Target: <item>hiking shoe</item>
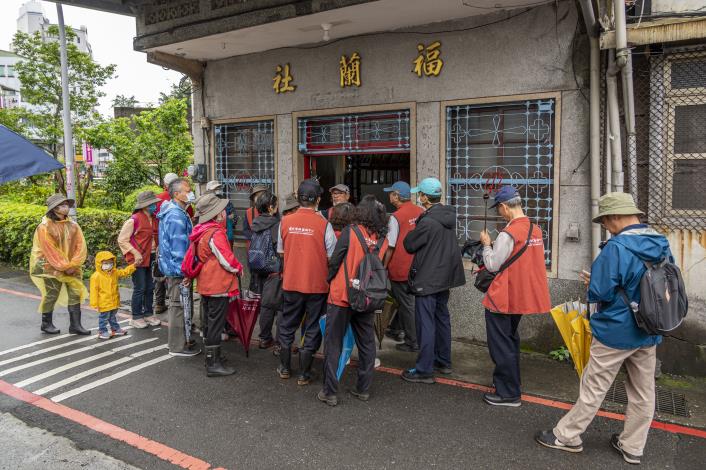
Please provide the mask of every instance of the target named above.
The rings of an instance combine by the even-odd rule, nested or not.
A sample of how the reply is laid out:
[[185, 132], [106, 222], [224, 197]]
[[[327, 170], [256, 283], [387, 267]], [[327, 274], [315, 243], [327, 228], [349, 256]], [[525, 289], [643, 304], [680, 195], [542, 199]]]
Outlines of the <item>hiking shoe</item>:
[[192, 346], [190, 347], [185, 347], [182, 351], [174, 352], [170, 351], [168, 355], [179, 357], [190, 357], [195, 356], [201, 353], [201, 350]]
[[423, 374], [418, 372], [415, 368], [411, 368], [402, 372], [401, 377], [404, 380], [410, 382], [417, 383], [434, 384], [435, 380], [432, 374]]
[[281, 379], [288, 379], [291, 377], [291, 373], [289, 369], [286, 369], [279, 365], [276, 370], [278, 374]]
[[108, 340], [111, 338], [111, 334], [110, 333], [106, 331], [107, 332], [102, 332], [98, 334], [97, 339], [102, 340]]
[[434, 371], [441, 374], [445, 375], [449, 375], [453, 373], [453, 369], [449, 366], [445, 366], [435, 361], [434, 366]]
[[583, 448], [582, 445], [568, 445], [561, 442], [557, 439], [552, 430], [547, 430], [539, 432], [535, 435], [535, 439], [537, 443], [546, 447], [561, 450], [568, 452], [577, 453], [582, 452]]
[[369, 400], [370, 396], [371, 395], [367, 392], [359, 392], [356, 387], [356, 389], [351, 389], [349, 392], [351, 395], [360, 400], [365, 402]]
[[620, 453], [625, 461], [630, 464], [639, 465], [641, 462], [641, 456], [637, 456], [633, 454], [627, 452], [622, 448], [622, 444], [620, 442], [618, 434], [612, 434], [610, 442], [613, 448], [619, 453]]
[[483, 399], [487, 404], [495, 406], [517, 407], [521, 406], [521, 398], [504, 398], [496, 394], [487, 393], [483, 395]]
[[153, 315], [148, 317], [144, 318], [145, 323], [150, 326], [157, 326], [161, 325], [161, 320], [160, 320], [156, 317]]
[[317, 393], [317, 399], [322, 402], [325, 403], [330, 406], [336, 406], [337, 404], [337, 399], [336, 395], [326, 395], [323, 390], [322, 390]]
[[417, 347], [412, 346], [405, 343], [400, 343], [402, 344], [397, 344], [395, 345], [395, 349], [400, 351], [407, 352], [412, 352], [414, 353], [419, 352], [419, 348]]
[[258, 348], [261, 349], [268, 349], [274, 345], [274, 340], [271, 339], [267, 340], [262, 340], [262, 338], [259, 342]]
[[297, 385], [304, 386], [311, 384], [315, 379], [315, 373], [311, 372], [307, 374], [302, 374], [298, 376], [297, 381]]
[[124, 336], [128, 334], [129, 333], [125, 330], [121, 329], [117, 330], [113, 330], [111, 336]]
[[144, 329], [148, 327], [148, 326], [147, 322], [143, 319], [139, 318], [141, 319], [134, 319], [130, 320], [129, 325], [137, 329]]

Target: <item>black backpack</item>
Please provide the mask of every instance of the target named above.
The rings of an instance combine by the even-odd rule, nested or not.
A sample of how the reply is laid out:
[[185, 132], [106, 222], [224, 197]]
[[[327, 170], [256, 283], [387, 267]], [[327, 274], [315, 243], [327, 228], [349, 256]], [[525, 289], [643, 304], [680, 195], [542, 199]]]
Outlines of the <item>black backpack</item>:
[[271, 228], [257, 232], [253, 232], [250, 243], [250, 247], [248, 251], [248, 263], [251, 271], [260, 274], [267, 274], [281, 272], [281, 260], [274, 248], [273, 237]]
[[641, 278], [639, 287], [641, 296], [640, 304], [629, 299], [624, 289], [619, 288], [623, 298], [632, 311], [638, 327], [651, 335], [667, 335], [681, 324], [688, 312], [688, 300], [682, 276], [679, 268], [666, 258], [657, 263], [644, 262], [647, 269]]
[[351, 230], [359, 241], [365, 254], [358, 267], [355, 278], [350, 283], [346, 259], [347, 253], [344, 259], [344, 271], [349, 303], [352, 310], [356, 312], [371, 313], [382, 309], [387, 298], [389, 281], [387, 271], [379, 257], [379, 253], [385, 239], [381, 237], [371, 251], [358, 227], [352, 224]]

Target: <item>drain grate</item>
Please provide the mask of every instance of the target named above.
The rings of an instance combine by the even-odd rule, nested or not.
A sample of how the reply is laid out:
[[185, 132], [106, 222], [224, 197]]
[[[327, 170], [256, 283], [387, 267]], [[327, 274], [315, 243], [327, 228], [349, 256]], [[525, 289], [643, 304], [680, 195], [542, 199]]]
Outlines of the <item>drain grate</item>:
[[[657, 412], [662, 413], [685, 417], [690, 417], [685, 396], [667, 389], [656, 387], [656, 404], [655, 408]], [[619, 404], [627, 404], [627, 394], [625, 388], [625, 383], [622, 381], [615, 381], [606, 394], [605, 400]]]

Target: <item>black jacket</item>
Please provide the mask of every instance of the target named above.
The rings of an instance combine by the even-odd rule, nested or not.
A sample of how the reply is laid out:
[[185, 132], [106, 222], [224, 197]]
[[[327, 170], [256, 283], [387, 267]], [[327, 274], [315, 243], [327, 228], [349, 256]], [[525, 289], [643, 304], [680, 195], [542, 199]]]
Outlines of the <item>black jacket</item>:
[[455, 207], [437, 204], [426, 211], [418, 218], [415, 229], [408, 233], [404, 241], [404, 248], [414, 256], [409, 275], [409, 284], [413, 294], [418, 296], [429, 295], [464, 285], [466, 281], [461, 257], [461, 253], [455, 232], [456, 220]]

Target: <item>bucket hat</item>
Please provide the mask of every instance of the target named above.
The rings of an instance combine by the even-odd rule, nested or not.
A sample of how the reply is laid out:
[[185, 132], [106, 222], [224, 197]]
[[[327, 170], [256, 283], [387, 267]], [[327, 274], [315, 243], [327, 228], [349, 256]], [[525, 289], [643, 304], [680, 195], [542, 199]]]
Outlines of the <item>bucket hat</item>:
[[198, 213], [199, 223], [203, 223], [213, 219], [225, 209], [229, 201], [226, 199], [222, 199], [213, 194], [207, 194], [199, 198], [196, 205], [196, 212]]
[[597, 216], [591, 220], [595, 223], [600, 223], [603, 216], [610, 215], [644, 215], [644, 212], [638, 209], [631, 194], [620, 192], [612, 192], [601, 196], [598, 201], [599, 211]]
[[153, 191], [144, 191], [139, 193], [136, 200], [136, 204], [134, 209], [137, 210], [143, 209], [150, 206], [150, 205], [159, 203], [161, 200], [157, 198]]
[[420, 192], [429, 196], [441, 196], [442, 192], [442, 187], [441, 183], [438, 179], [433, 177], [429, 177], [422, 180], [419, 185], [411, 189], [411, 193], [418, 193]]
[[297, 199], [294, 194], [289, 194], [285, 199], [284, 204], [282, 208], [282, 212], [286, 212], [293, 209], [300, 207], [300, 205]]
[[214, 180], [207, 182], [206, 189], [206, 191], [214, 191], [217, 189], [222, 187], [223, 185], [220, 181]]
[[70, 207], [75, 207], [75, 201], [60, 193], [57, 193], [52, 195], [48, 198], [46, 202], [47, 206], [47, 212], [50, 212], [58, 206], [65, 202], [69, 203]]
[[262, 184], [257, 184], [252, 187], [249, 197], [252, 200], [255, 195], [260, 192], [269, 190], [269, 186]]

